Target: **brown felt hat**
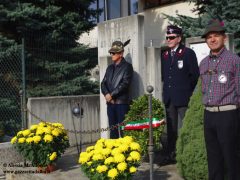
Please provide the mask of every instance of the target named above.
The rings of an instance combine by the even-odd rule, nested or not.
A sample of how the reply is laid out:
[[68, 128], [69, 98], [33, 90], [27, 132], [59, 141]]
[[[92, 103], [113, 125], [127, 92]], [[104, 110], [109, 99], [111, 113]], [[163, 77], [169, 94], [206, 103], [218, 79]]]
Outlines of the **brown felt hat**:
[[205, 31], [203, 35], [202, 34], [202, 38], [204, 38], [211, 32], [220, 32], [225, 33], [224, 23], [223, 22], [218, 20], [219, 19], [213, 19], [209, 21], [205, 29]]

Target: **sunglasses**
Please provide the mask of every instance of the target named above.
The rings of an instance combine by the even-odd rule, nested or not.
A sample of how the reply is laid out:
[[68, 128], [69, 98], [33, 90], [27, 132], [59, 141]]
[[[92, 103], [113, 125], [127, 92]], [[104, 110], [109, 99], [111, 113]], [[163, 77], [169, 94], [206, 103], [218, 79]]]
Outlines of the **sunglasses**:
[[173, 40], [179, 36], [166, 36], [166, 40]]
[[119, 54], [119, 53], [110, 52], [110, 56], [111, 55]]

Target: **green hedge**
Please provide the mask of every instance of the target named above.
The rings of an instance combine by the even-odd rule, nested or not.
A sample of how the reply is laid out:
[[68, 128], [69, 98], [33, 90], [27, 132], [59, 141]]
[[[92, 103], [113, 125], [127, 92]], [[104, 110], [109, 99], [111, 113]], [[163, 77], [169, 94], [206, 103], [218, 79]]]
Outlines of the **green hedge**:
[[177, 151], [176, 155], [177, 163], [177, 167], [180, 173], [185, 180], [206, 180], [208, 176], [206, 151], [204, 138], [203, 125], [203, 114], [204, 108], [202, 104], [202, 100], [201, 87], [199, 82], [198, 85], [191, 99], [189, 104], [189, 108], [186, 113], [184, 120], [183, 127], [181, 128], [177, 142]]
[[[143, 95], [138, 98], [131, 104], [129, 112], [126, 114], [124, 123], [125, 122], [127, 122], [141, 120], [149, 117], [148, 112], [148, 97], [147, 95]], [[129, 135], [129, 136], [133, 136], [134, 138], [140, 145], [141, 146], [143, 155], [146, 155], [148, 146], [149, 133], [148, 129], [143, 129], [145, 130], [125, 130], [124, 132], [124, 136]], [[164, 109], [162, 103], [157, 99], [153, 97], [152, 102], [152, 117], [154, 117], [160, 119], [160, 120], [164, 118]], [[159, 140], [164, 128], [164, 125], [157, 128], [154, 128], [153, 133], [154, 142], [154, 146], [155, 150], [159, 150], [160, 148], [160, 140]]]

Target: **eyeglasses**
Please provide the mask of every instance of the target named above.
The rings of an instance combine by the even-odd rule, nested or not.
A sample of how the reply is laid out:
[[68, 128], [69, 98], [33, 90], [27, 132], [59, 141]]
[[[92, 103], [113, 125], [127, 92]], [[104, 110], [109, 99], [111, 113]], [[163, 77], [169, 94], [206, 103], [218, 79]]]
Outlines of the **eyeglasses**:
[[166, 36], [166, 40], [169, 40], [167, 39], [172, 40], [173, 40], [178, 37], [180, 36]]

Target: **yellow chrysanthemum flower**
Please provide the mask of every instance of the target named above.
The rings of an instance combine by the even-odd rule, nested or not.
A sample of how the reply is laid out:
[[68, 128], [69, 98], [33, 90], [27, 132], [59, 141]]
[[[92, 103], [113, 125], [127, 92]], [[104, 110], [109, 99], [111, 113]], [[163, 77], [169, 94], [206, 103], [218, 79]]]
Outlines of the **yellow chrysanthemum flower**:
[[29, 143], [33, 142], [33, 138], [32, 137], [28, 137], [26, 140], [27, 143]]
[[88, 164], [86, 165], [91, 166], [92, 165], [92, 161], [90, 161], [86, 163]]
[[44, 141], [47, 142], [52, 142], [53, 141], [53, 137], [50, 135], [48, 134], [44, 136]]
[[81, 152], [80, 155], [80, 157], [84, 157], [88, 155], [88, 153], [86, 152]]
[[131, 150], [135, 150], [140, 151], [140, 149], [141, 149], [139, 144], [135, 142], [132, 142], [130, 145]]
[[44, 127], [42, 128], [43, 132], [45, 132], [47, 134], [51, 134], [51, 132], [52, 132], [50, 127], [48, 126], [49, 127]]
[[125, 156], [122, 154], [115, 154], [114, 157], [114, 161], [118, 163], [125, 161]]
[[60, 128], [64, 128], [63, 124], [59, 123], [52, 123], [53, 126]]
[[105, 146], [110, 149], [112, 149], [114, 145], [114, 142], [116, 142], [112, 139], [107, 139], [105, 142]]
[[46, 123], [42, 122], [41, 121], [38, 125], [41, 127], [45, 127], [46, 125]]
[[42, 127], [38, 127], [36, 131], [36, 135], [42, 135], [44, 132]]
[[30, 133], [29, 136], [29, 137], [33, 137], [35, 134], [34, 133]]
[[127, 159], [127, 161], [133, 161], [133, 159], [130, 155]]
[[122, 162], [117, 165], [117, 169], [121, 172], [126, 170], [127, 166], [127, 163], [126, 162]]
[[107, 148], [103, 148], [105, 149], [102, 149], [101, 153], [106, 156], [109, 156], [107, 155], [111, 154], [111, 149]]
[[33, 139], [34, 143], [39, 143], [37, 142], [41, 141], [41, 137], [37, 135], [38, 136], [34, 136]]
[[18, 141], [18, 143], [24, 143], [25, 142], [25, 138], [19, 138]]
[[126, 152], [128, 150], [129, 146], [126, 144], [121, 144], [119, 147], [119, 148], [122, 152]]
[[31, 132], [29, 129], [27, 129], [22, 132], [22, 133], [24, 137], [28, 136]]
[[105, 165], [100, 165], [96, 168], [96, 172], [97, 170], [99, 173], [106, 172], [108, 169], [109, 168]]
[[92, 159], [95, 161], [104, 159], [103, 155], [101, 154], [96, 154], [94, 155], [93, 155]]
[[130, 157], [131, 156], [133, 160], [139, 161], [141, 157], [139, 152], [135, 151], [133, 151], [130, 153]]
[[55, 153], [54, 151], [49, 157], [50, 161], [52, 161], [56, 159], [57, 155], [56, 151]]
[[21, 136], [22, 135], [22, 131], [19, 131], [17, 134], [17, 136]]
[[86, 148], [86, 152], [89, 152], [93, 150], [94, 148], [94, 146], [90, 146]]
[[38, 128], [38, 125], [34, 124], [35, 125], [31, 125], [30, 130], [34, 130]]
[[124, 144], [129, 144], [133, 142], [133, 138], [130, 136], [125, 136], [122, 140]]
[[108, 165], [114, 162], [114, 158], [111, 156], [112, 157], [107, 157], [109, 158], [105, 159], [104, 164]]
[[135, 173], [137, 170], [137, 168], [133, 166], [129, 168], [129, 172], [131, 173]]
[[11, 140], [11, 144], [12, 144], [16, 143], [17, 139], [17, 137], [15, 135]]
[[114, 148], [111, 153], [113, 155], [120, 154], [122, 151], [118, 148]]
[[57, 136], [55, 137], [59, 136], [60, 132], [56, 127], [52, 132], [52, 135]]
[[108, 177], [113, 178], [111, 179], [115, 179], [117, 177], [118, 173], [117, 169], [115, 168], [111, 169], [108, 171]]

